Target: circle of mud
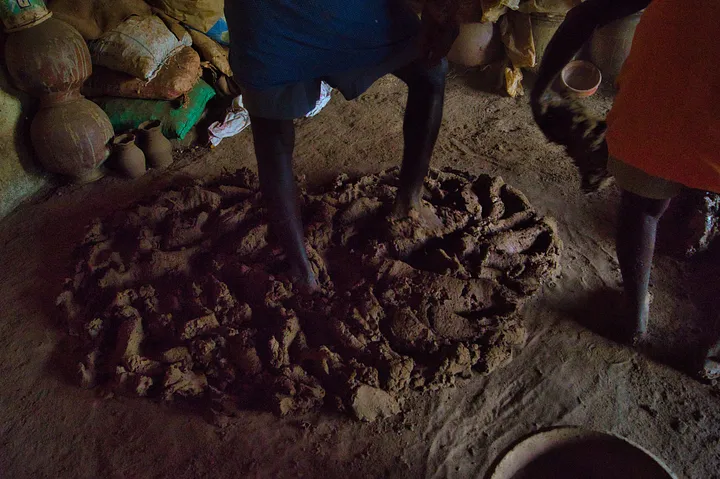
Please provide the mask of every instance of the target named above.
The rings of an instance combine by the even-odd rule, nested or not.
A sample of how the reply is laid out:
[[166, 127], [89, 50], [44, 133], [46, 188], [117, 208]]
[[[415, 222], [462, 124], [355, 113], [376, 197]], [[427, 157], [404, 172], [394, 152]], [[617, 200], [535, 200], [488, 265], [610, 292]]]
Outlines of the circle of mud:
[[561, 245], [552, 221], [538, 216], [522, 193], [495, 177], [433, 170], [426, 181], [426, 201], [443, 221], [442, 229], [430, 235], [415, 218], [387, 219], [397, 189], [397, 169], [353, 180], [342, 176], [320, 194], [301, 194], [308, 253], [323, 288], [312, 296], [298, 294], [286, 276], [283, 256], [270, 237], [254, 174], [245, 169], [215, 184], [187, 186], [163, 192], [155, 198], [90, 224], [82, 245], [78, 247], [76, 269], [57, 301], [67, 317], [71, 333], [80, 337], [83, 355], [76, 372], [83, 387], [106, 386], [118, 393], [140, 396], [198, 399], [220, 414], [231, 414], [239, 408], [267, 408], [281, 415], [306, 411], [325, 405], [366, 420], [395, 414], [408, 390], [452, 386], [457, 376], [468, 377], [473, 369], [487, 373], [510, 357], [512, 346], [523, 343], [525, 333], [516, 311], [557, 268]]

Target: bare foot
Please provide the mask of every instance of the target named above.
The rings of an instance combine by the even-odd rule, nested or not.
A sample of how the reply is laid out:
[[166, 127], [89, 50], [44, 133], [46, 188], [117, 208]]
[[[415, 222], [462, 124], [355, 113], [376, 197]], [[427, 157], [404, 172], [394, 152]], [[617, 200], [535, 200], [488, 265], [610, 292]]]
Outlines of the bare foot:
[[649, 345], [649, 337], [646, 331], [636, 331], [632, 338], [632, 346], [640, 351], [646, 350]]
[[410, 218], [416, 220], [424, 228], [431, 231], [437, 231], [443, 228], [444, 225], [442, 221], [429, 205], [420, 204], [409, 206], [397, 200], [392, 209], [391, 218], [398, 219]]
[[307, 268], [303, 269], [293, 266], [290, 271], [293, 284], [301, 294], [310, 295], [319, 291], [320, 289], [320, 285], [318, 279], [309, 264]]
[[650, 307], [652, 300], [652, 296], [650, 292], [641, 305], [636, 305], [623, 292], [623, 299], [624, 317], [626, 317], [624, 331], [625, 337], [629, 339], [633, 347], [642, 350], [647, 346], [648, 340], [648, 327]]

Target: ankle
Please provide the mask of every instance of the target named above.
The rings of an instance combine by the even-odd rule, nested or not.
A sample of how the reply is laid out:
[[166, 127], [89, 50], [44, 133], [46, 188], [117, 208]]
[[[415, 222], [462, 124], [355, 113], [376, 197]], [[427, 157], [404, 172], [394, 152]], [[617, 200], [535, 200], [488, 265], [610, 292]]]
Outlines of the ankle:
[[643, 337], [647, 334], [649, 318], [649, 312], [650, 298], [648, 294], [640, 297], [634, 295], [626, 296], [626, 309], [630, 328], [632, 328], [632, 333], [633, 337]]

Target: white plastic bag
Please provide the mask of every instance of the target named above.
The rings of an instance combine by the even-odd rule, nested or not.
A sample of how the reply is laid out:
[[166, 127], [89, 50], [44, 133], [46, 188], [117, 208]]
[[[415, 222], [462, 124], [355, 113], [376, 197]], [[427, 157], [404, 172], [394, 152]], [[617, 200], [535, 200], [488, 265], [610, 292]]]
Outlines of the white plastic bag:
[[[215, 122], [210, 125], [208, 129], [209, 141], [212, 147], [219, 145], [222, 139], [234, 136], [240, 133], [250, 125], [250, 120], [249, 113], [244, 107], [242, 100], [242, 96], [238, 96], [233, 100], [232, 107], [228, 110], [224, 119], [222, 122]], [[333, 89], [326, 83], [322, 81], [320, 96], [313, 110], [306, 114], [306, 119], [316, 115], [329, 103]]]
[[306, 118], [314, 117], [316, 115], [328, 104], [331, 99], [331, 95], [333, 90], [331, 86], [322, 81], [321, 86], [320, 96], [316, 104], [315, 108], [306, 114]]
[[233, 99], [232, 107], [229, 109], [223, 122], [215, 122], [210, 125], [208, 129], [209, 140], [212, 147], [217, 146], [223, 139], [237, 135], [250, 125], [250, 119], [248, 111], [244, 108], [241, 95]]

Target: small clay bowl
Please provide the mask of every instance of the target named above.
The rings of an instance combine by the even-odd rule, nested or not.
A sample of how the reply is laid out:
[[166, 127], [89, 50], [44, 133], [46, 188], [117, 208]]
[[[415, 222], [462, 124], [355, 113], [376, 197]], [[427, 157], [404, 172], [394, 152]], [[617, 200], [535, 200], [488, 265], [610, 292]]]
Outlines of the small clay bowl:
[[588, 97], [594, 94], [598, 89], [602, 80], [602, 75], [600, 71], [596, 66], [589, 62], [581, 60], [577, 60], [569, 63], [564, 67], [561, 73], [561, 80], [563, 87], [577, 97]]

